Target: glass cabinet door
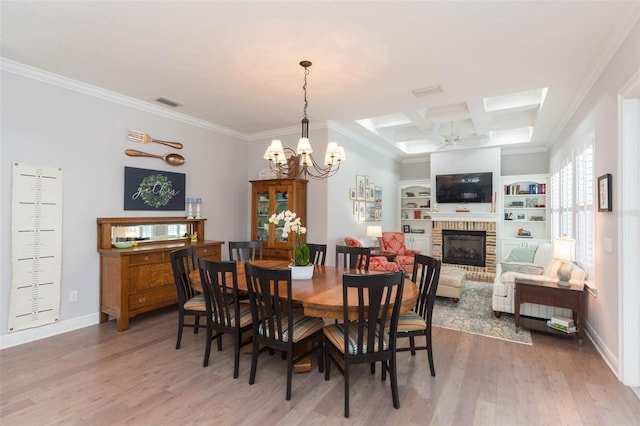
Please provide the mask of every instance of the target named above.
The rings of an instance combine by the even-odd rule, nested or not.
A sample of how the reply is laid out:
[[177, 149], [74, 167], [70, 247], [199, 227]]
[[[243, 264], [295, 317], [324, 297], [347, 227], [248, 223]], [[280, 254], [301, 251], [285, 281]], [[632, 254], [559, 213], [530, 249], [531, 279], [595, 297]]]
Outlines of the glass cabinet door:
[[270, 198], [268, 190], [267, 192], [258, 192], [256, 201], [257, 209], [256, 208], [257, 219], [255, 223], [257, 224], [257, 240], [265, 241], [269, 241], [269, 232], [270, 228], [269, 224], [270, 210]]
[[[278, 186], [274, 187], [275, 205], [275, 213], [278, 214], [285, 211], [290, 210], [289, 205], [289, 196], [287, 187], [281, 187]], [[282, 232], [284, 224], [282, 221], [275, 227], [275, 243], [287, 243], [288, 238], [283, 236]]]

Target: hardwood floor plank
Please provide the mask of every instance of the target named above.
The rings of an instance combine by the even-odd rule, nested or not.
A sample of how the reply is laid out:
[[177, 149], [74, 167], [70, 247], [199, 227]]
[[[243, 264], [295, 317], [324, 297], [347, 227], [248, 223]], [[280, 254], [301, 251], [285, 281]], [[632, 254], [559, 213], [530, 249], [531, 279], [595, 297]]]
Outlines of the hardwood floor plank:
[[316, 359], [312, 357], [312, 372], [293, 375], [292, 401], [285, 401], [285, 365], [279, 355], [261, 354], [255, 384], [248, 385], [251, 354], [241, 354], [239, 379], [232, 379], [233, 352], [230, 338], [223, 338], [223, 351], [218, 352], [214, 345], [208, 367], [202, 368], [205, 333], [185, 330], [181, 349], [175, 350], [177, 314], [172, 308], [134, 317], [129, 331], [118, 333], [113, 321], [0, 351], [0, 423], [4, 426], [41, 424], [82, 425], [173, 425], [178, 424], [263, 425], [461, 425], [533, 425], [544, 424], [593, 425], [640, 425], [640, 400], [613, 375], [590, 342], [581, 347], [571, 340], [535, 333], [533, 347], [439, 328], [433, 330], [436, 377], [429, 376], [426, 351], [419, 351], [414, 357], [408, 352], [398, 354], [400, 410], [393, 409], [389, 380], [381, 382], [379, 365], [375, 376], [370, 376], [368, 366], [352, 369], [350, 419], [343, 418], [343, 378], [335, 369], [328, 383], [317, 371]]

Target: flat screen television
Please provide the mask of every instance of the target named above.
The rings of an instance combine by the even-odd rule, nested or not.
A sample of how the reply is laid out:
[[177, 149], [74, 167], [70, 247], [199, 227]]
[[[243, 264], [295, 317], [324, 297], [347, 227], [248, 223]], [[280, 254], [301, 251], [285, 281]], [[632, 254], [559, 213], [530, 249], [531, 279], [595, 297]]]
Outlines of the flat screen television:
[[491, 203], [493, 190], [492, 185], [492, 172], [479, 172], [477, 173], [464, 173], [458, 174], [436, 175], [436, 201], [439, 203]]

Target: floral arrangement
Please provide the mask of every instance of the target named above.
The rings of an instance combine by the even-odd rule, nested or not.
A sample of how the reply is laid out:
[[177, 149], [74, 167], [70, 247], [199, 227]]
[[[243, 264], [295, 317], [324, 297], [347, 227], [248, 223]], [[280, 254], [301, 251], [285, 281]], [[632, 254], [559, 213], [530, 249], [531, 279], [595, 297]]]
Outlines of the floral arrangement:
[[286, 239], [289, 233], [294, 232], [297, 234], [296, 242], [296, 246], [294, 250], [294, 266], [305, 266], [309, 265], [309, 248], [303, 241], [302, 234], [306, 234], [306, 228], [301, 225], [301, 219], [293, 212], [288, 210], [273, 215], [269, 218], [269, 222], [277, 225], [284, 220], [284, 226], [282, 230], [282, 236]]

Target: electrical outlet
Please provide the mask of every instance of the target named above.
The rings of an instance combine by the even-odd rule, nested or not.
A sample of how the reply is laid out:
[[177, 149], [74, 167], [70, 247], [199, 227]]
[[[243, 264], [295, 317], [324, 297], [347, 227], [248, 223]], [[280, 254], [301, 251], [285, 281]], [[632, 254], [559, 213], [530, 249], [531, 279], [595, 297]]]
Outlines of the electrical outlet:
[[76, 302], [78, 302], [78, 293], [75, 289], [74, 291], [69, 292], [69, 300], [71, 303]]

